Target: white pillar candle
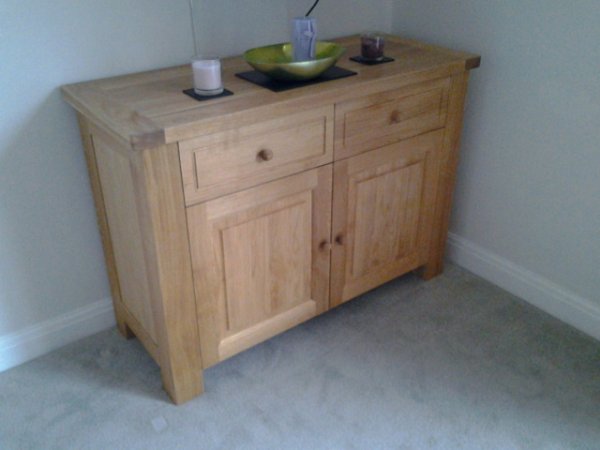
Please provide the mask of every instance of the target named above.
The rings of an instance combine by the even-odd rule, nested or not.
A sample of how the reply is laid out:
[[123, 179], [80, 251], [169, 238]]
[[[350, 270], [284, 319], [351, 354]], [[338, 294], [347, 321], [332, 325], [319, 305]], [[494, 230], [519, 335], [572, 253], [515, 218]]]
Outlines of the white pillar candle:
[[223, 90], [221, 75], [221, 64], [219, 59], [215, 57], [197, 57], [192, 60], [192, 65], [194, 85], [195, 92], [200, 95], [213, 95], [220, 94]]

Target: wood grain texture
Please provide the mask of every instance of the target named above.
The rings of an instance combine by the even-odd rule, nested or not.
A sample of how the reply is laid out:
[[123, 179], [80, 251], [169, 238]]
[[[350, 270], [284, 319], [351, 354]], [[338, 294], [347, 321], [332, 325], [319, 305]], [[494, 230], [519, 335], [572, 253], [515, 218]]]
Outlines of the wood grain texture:
[[434, 81], [364, 96], [336, 104], [335, 145], [335, 160], [354, 155], [433, 130], [441, 128], [445, 125], [448, 100], [449, 79], [443, 78]]
[[137, 188], [128, 154], [118, 150], [121, 144], [94, 128], [92, 136], [108, 225], [117, 270], [120, 275], [120, 297], [123, 304], [136, 319], [156, 344], [157, 338], [153, 306], [148, 300], [150, 296], [150, 278], [146, 259], [140, 214], [138, 207]]
[[316, 300], [316, 314], [322, 314], [330, 308], [330, 285], [331, 251], [332, 245], [331, 234], [332, 212], [333, 166], [330, 164], [317, 169], [317, 186], [313, 191], [311, 200], [312, 210], [312, 232], [311, 246], [312, 264], [310, 297]]
[[279, 315], [265, 318], [264, 320], [246, 328], [235, 334], [225, 338], [219, 343], [218, 352], [220, 360], [224, 360], [240, 352], [268, 339], [293, 327], [313, 317], [317, 314], [316, 309], [316, 303], [313, 301], [306, 301], [280, 313]]
[[206, 135], [180, 144], [180, 155], [185, 197], [187, 206], [277, 178], [331, 162], [333, 158], [333, 107], [328, 105], [266, 122], [262, 121], [248, 126], [223, 132]]
[[437, 187], [437, 178], [439, 170], [439, 151], [444, 131], [438, 130], [334, 163], [333, 235], [335, 241], [332, 254], [332, 278], [331, 305], [335, 306], [406, 272], [415, 269], [427, 261], [433, 221], [433, 208]]
[[465, 103], [469, 72], [464, 72], [453, 77], [450, 92], [448, 121], [444, 133], [444, 137], [441, 152], [441, 161], [439, 177], [439, 187], [435, 204], [434, 221], [432, 233], [430, 253], [427, 264], [418, 272], [426, 281], [442, 272], [452, 204], [452, 199], [458, 162], [458, 155]]
[[358, 75], [333, 82], [317, 84], [284, 92], [274, 93], [235, 77], [235, 73], [248, 70], [249, 66], [239, 56], [223, 60], [223, 81], [226, 87], [234, 92], [233, 96], [215, 99], [208, 102], [198, 102], [181, 93], [192, 85], [192, 75], [189, 65], [65, 86], [62, 90], [65, 99], [83, 114], [113, 131], [131, 144], [132, 149], [142, 149], [193, 138], [203, 134], [225, 131], [256, 122], [257, 117], [267, 120], [310, 108], [356, 97], [357, 92], [367, 95], [420, 82], [449, 76], [462, 72], [478, 58], [474, 55], [453, 51], [391, 36], [387, 38], [386, 53], [396, 60], [392, 63], [369, 67], [353, 62], [349, 58], [360, 53], [358, 35], [337, 40], [348, 50], [338, 62], [339, 66], [356, 71]]
[[96, 211], [97, 222], [100, 234], [111, 292], [111, 296], [115, 313], [115, 317], [118, 330], [124, 337], [129, 338], [133, 337], [130, 329], [127, 324], [121, 292], [118, 273], [113, 246], [106, 214], [106, 206], [104, 200], [96, 158], [96, 152], [93, 144], [90, 124], [86, 118], [82, 115], [78, 113], [78, 121], [89, 177], [93, 197]]
[[90, 119], [101, 127], [113, 133], [119, 138], [131, 144], [132, 148], [144, 148], [151, 147], [165, 143], [164, 132], [150, 119], [121, 101], [118, 97], [107, 95], [106, 91], [93, 83], [81, 83], [74, 85], [66, 86], [62, 88], [63, 97], [79, 112]]
[[187, 227], [177, 146], [170, 144], [141, 152], [136, 160], [139, 179], [140, 198], [146, 247], [145, 246], [150, 275], [151, 293], [155, 307], [161, 361], [160, 364], [164, 387], [176, 404], [187, 401], [203, 392], [202, 362], [199, 341], [198, 325], [195, 317], [196, 303], [194, 292]]
[[331, 192], [331, 166], [325, 166], [242, 191], [188, 208], [188, 222], [195, 278], [196, 296], [203, 299], [198, 312], [204, 361], [207, 366], [222, 360], [283, 330], [308, 318], [327, 309], [329, 252], [312, 252], [323, 241], [329, 242], [329, 216]]

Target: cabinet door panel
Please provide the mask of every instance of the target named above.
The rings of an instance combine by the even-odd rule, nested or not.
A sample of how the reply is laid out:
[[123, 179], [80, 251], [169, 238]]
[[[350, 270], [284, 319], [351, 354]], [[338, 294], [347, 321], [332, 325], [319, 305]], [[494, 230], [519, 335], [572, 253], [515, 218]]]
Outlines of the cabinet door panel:
[[[403, 161], [387, 164], [377, 169], [362, 171], [351, 177], [349, 185], [351, 202], [350, 209], [355, 211], [358, 207], [362, 212], [355, 215], [354, 233], [351, 269], [352, 277], [359, 277], [368, 273], [372, 268], [389, 264], [413, 252], [417, 244], [419, 217], [423, 187], [424, 161], [420, 160], [404, 167]], [[385, 236], [385, 239], [373, 239], [374, 236]]]
[[224, 270], [226, 318], [223, 331], [227, 336], [233, 334], [304, 302], [309, 298], [311, 234], [310, 214], [311, 192], [307, 191], [284, 198], [272, 204], [262, 205], [252, 210], [252, 214], [244, 212], [227, 216], [225, 220], [215, 222], [215, 234], [214, 239], [221, 242], [224, 261]]
[[418, 267], [426, 262], [430, 240], [439, 166], [437, 151], [441, 145], [442, 131], [435, 131], [334, 163], [334, 174], [333, 226], [335, 241], [332, 257], [332, 267], [336, 268], [332, 273], [332, 306], [348, 300], [393, 278]]
[[190, 234], [196, 293], [198, 300], [198, 316], [204, 367], [207, 367], [326, 310], [328, 305], [329, 265], [330, 254], [321, 243], [330, 241], [331, 165], [279, 180], [188, 208], [188, 223]]

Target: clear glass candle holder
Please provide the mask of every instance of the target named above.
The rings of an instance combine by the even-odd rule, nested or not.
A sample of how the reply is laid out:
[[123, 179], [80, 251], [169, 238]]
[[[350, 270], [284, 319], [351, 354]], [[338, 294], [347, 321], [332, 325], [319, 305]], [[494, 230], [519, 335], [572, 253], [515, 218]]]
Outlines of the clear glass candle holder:
[[195, 93], [202, 96], [209, 96], [221, 94], [223, 91], [223, 87], [221, 73], [221, 63], [219, 58], [214, 56], [196, 56], [192, 59], [191, 63], [193, 74], [193, 83]]

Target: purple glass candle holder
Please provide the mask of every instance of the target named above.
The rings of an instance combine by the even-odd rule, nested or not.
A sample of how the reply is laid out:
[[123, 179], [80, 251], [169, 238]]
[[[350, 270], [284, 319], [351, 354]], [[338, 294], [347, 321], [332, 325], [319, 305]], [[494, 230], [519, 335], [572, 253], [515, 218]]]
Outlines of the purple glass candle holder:
[[372, 32], [367, 33], [363, 33], [361, 36], [361, 56], [366, 60], [376, 61], [383, 59], [384, 55], [384, 50], [385, 40], [383, 34]]

